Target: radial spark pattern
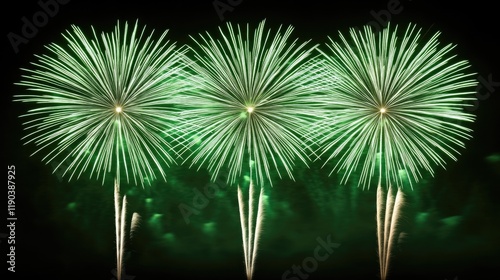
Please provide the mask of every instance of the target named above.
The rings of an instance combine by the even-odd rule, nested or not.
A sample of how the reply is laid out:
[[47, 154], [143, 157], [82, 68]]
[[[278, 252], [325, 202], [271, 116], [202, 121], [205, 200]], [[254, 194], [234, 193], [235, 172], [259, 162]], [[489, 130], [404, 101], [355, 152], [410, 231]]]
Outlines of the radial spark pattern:
[[194, 59], [190, 63], [195, 78], [193, 82], [199, 88], [178, 102], [186, 106], [181, 115], [186, 127], [181, 130], [196, 134], [191, 135], [189, 158], [194, 166], [206, 164], [214, 179], [222, 168], [227, 168], [229, 173], [229, 181], [234, 182], [240, 177], [243, 166], [249, 167], [249, 162], [253, 160], [255, 168], [255, 178], [252, 179], [256, 185], [271, 181], [271, 170], [276, 170], [281, 178], [283, 171], [293, 178], [292, 169], [295, 158], [307, 164], [309, 152], [303, 137], [311, 119], [317, 117], [313, 109], [317, 102], [313, 94], [318, 84], [318, 64], [313, 58], [315, 46], [309, 46], [308, 42], [301, 43], [290, 38], [293, 28], [279, 29], [274, 33], [265, 28], [264, 21], [254, 31], [227, 24], [226, 29], [220, 28], [219, 39], [215, 39], [208, 33], [193, 39], [194, 43], [191, 49]]
[[175, 117], [170, 99], [184, 88], [182, 58], [185, 48], [178, 48], [166, 39], [167, 31], [161, 34], [157, 41], [152, 39], [153, 33], [145, 34], [145, 28], [140, 29], [137, 23], [131, 29], [126, 22], [122, 27], [118, 21], [113, 32], [97, 35], [93, 28], [93, 37], [87, 38], [82, 30], [75, 26], [64, 34], [66, 45], [51, 44], [47, 46], [48, 54], [37, 56], [38, 60], [31, 69], [22, 69], [25, 73], [19, 83], [33, 93], [16, 95], [15, 100], [37, 105], [22, 117], [26, 120], [25, 127], [30, 132], [23, 138], [26, 143], [35, 143], [38, 147], [35, 153], [45, 153], [43, 161], [57, 163], [57, 169], [66, 166], [64, 174], [71, 178], [80, 176], [85, 170], [90, 169], [90, 178], [94, 175], [104, 181], [107, 172], [113, 172], [112, 177], [120, 177], [120, 170], [126, 178], [133, 177], [134, 181], [143, 185], [160, 174], [165, 179], [163, 168], [174, 162], [173, 149], [175, 144], [162, 132], [175, 129]]
[[338, 157], [333, 169], [345, 171], [342, 181], [345, 182], [353, 171], [360, 170], [360, 186], [369, 187], [371, 177], [385, 178], [385, 186], [392, 184], [401, 187], [406, 177], [411, 183], [417, 181], [422, 175], [421, 171], [425, 170], [433, 174], [433, 169], [436, 165], [443, 166], [447, 158], [454, 159], [464, 145], [464, 140], [471, 138], [471, 130], [465, 125], [474, 120], [474, 116], [465, 112], [464, 108], [474, 96], [475, 82], [467, 61], [458, 60], [454, 53], [454, 46], [450, 44], [443, 46], [438, 42], [439, 32], [427, 38], [414, 25], [410, 25], [402, 34], [398, 28], [388, 27], [380, 32], [375, 32], [368, 26], [361, 30], [351, 30], [348, 39], [341, 34], [339, 43], [331, 39], [327, 50], [322, 52], [328, 71], [337, 82], [329, 91], [330, 97], [324, 100], [331, 113], [319, 123], [317, 138], [321, 146], [320, 154], [325, 157], [326, 162]]

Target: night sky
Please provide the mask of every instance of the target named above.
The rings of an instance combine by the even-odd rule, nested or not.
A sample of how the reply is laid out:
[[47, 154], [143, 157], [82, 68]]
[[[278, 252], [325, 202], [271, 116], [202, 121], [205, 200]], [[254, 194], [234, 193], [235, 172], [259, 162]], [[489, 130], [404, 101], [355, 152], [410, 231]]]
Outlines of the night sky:
[[[33, 55], [45, 53], [44, 45], [54, 42], [63, 43], [62, 33], [74, 24], [90, 32], [90, 25], [100, 31], [111, 31], [117, 20], [141, 23], [158, 33], [169, 28], [169, 39], [180, 45], [191, 43], [190, 37], [206, 31], [213, 33], [226, 22], [256, 25], [264, 19], [271, 28], [293, 25], [295, 37], [324, 45], [329, 37], [337, 38], [338, 31], [345, 33], [351, 28], [369, 24], [380, 29], [388, 22], [405, 25], [413, 22], [430, 34], [440, 31], [442, 44], [455, 43], [458, 57], [469, 61], [479, 81], [472, 138], [455, 161], [449, 160], [445, 168], [436, 167], [434, 176], [427, 174], [412, 190], [404, 189], [406, 199], [388, 279], [478, 279], [478, 274], [497, 275], [500, 269], [500, 108], [500, 70], [498, 8], [486, 1], [446, 4], [425, 3], [415, 0], [357, 2], [337, 5], [335, 1], [330, 5], [309, 1], [264, 3], [260, 1], [176, 1], [165, 5], [150, 1], [90, 1], [73, 0], [59, 3], [45, 22], [18, 45], [11, 43], [12, 33], [23, 36], [23, 18], [31, 20], [43, 10], [37, 1], [11, 1], [2, 8], [2, 90], [6, 116], [4, 123], [4, 168], [15, 165], [15, 271], [9, 272], [8, 253], [7, 187], [0, 196], [3, 209], [0, 218], [0, 267], [2, 279], [20, 279], [24, 276], [42, 276], [54, 279], [112, 279], [115, 266], [113, 184], [111, 176], [105, 183], [85, 177], [69, 182], [50, 164], [42, 164], [42, 155], [29, 156], [37, 149], [32, 145], [23, 145], [23, 125], [19, 117], [34, 105], [13, 103], [12, 96], [24, 90], [13, 84], [20, 80], [21, 69], [36, 59]], [[274, 187], [266, 189], [266, 212], [254, 279], [379, 279], [375, 222], [375, 188], [363, 191], [352, 182], [342, 186], [338, 175], [327, 176], [331, 167], [312, 162], [309, 168], [298, 163], [294, 180], [277, 178]], [[204, 169], [198, 170], [184, 166], [175, 166], [167, 170], [167, 183], [160, 180], [145, 188], [123, 183], [122, 190], [129, 198], [129, 216], [135, 211], [142, 216], [141, 224], [127, 244], [126, 279], [245, 279], [245, 274], [235, 187], [220, 183], [215, 197], [203, 199], [199, 196], [209, 189], [209, 175]], [[293, 273], [293, 266], [302, 266], [314, 256], [315, 249], [326, 241], [337, 245], [311, 272]], [[188, 217], [179, 209], [198, 204], [198, 210]], [[226, 11], [217, 11], [216, 6], [234, 4]]]

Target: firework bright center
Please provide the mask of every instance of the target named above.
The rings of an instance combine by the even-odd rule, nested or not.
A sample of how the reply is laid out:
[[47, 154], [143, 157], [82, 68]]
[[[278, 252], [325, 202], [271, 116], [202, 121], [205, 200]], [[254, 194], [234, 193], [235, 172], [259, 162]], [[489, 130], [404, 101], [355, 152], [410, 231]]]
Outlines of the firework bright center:
[[252, 113], [253, 112], [255, 108], [253, 106], [250, 106], [246, 107], [246, 109], [248, 113]]
[[123, 110], [124, 109], [120, 106], [116, 106], [115, 108], [115, 112], [117, 113], [121, 113]]
[[387, 109], [385, 107], [381, 107], [379, 111], [382, 115], [383, 114], [387, 112]]

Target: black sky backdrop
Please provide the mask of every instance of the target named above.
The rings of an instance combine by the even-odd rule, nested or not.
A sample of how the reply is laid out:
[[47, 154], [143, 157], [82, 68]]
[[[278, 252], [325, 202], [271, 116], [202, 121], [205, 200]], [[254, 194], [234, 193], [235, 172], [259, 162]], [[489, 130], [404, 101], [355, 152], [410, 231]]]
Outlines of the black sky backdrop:
[[[61, 181], [49, 165], [41, 164], [41, 156], [30, 156], [36, 147], [22, 145], [23, 127], [19, 117], [31, 106], [12, 102], [13, 95], [23, 90], [13, 84], [20, 80], [21, 68], [35, 60], [34, 55], [45, 53], [44, 45], [54, 42], [63, 43], [62, 33], [74, 24], [88, 31], [90, 26], [103, 31], [111, 31], [117, 20], [141, 23], [159, 33], [169, 28], [169, 38], [179, 44], [191, 44], [189, 37], [207, 31], [213, 34], [226, 22], [256, 25], [265, 18], [270, 27], [294, 25], [296, 37], [322, 44], [350, 28], [371, 24], [381, 28], [386, 25], [389, 15], [392, 25], [414, 23], [430, 34], [440, 31], [442, 44], [455, 43], [457, 56], [469, 61], [479, 81], [473, 139], [468, 141], [457, 162], [450, 162], [445, 169], [437, 168], [435, 177], [428, 177], [409, 199], [402, 225], [407, 234], [396, 253], [389, 279], [479, 279], [479, 273], [500, 274], [500, 264], [500, 135], [499, 8], [486, 1], [437, 3], [412, 0], [338, 3], [334, 1], [176, 1], [168, 4], [149, 1], [91, 1], [71, 0], [64, 4], [59, 3], [57, 12], [15, 51], [8, 34], [22, 35], [23, 17], [30, 19], [42, 9], [37, 1], [13, 1], [4, 3], [2, 9], [2, 90], [5, 113], [3, 135], [4, 169], [14, 164], [16, 171], [16, 273], [7, 272], [8, 239], [0, 235], [0, 274], [3, 279], [20, 279], [25, 276], [44, 276], [53, 279], [113, 279], [114, 239], [112, 195], [112, 187], [87, 179], [69, 182]], [[297, 170], [297, 181], [284, 180], [276, 186], [271, 201], [276, 202], [265, 225], [262, 243], [257, 262], [255, 279], [282, 279], [283, 273], [311, 256], [319, 238], [330, 236], [341, 245], [325, 262], [320, 262], [307, 279], [379, 279], [376, 252], [374, 190], [364, 191], [335, 185], [335, 176], [327, 178], [317, 165], [312, 164], [312, 171]], [[236, 210], [234, 189], [227, 189], [223, 201], [215, 199], [188, 226], [177, 208], [180, 203], [191, 201], [193, 184], [202, 188], [209, 181], [206, 173], [175, 166], [170, 173], [174, 179], [166, 183], [159, 182], [146, 190], [130, 188], [131, 211], [138, 211], [145, 218], [130, 248], [126, 266], [131, 279], [200, 279], [204, 278], [245, 279], [238, 224], [235, 213], [224, 212]], [[6, 234], [7, 190], [6, 186], [0, 196], [2, 211], [0, 217], [0, 234]], [[229, 11], [217, 12], [214, 3], [234, 4]], [[144, 198], [151, 198], [155, 204], [149, 210]], [[153, 217], [160, 217], [161, 222], [152, 221]]]

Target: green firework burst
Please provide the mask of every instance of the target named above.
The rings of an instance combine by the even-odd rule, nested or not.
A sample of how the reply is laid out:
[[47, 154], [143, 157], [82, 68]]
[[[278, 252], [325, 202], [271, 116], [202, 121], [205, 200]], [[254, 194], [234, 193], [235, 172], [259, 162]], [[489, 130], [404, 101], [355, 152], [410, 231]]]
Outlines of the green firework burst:
[[464, 141], [471, 137], [471, 129], [465, 125], [475, 120], [474, 116], [464, 110], [467, 101], [473, 99], [476, 84], [468, 62], [457, 58], [452, 44], [444, 45], [439, 44], [439, 32], [424, 41], [421, 30], [410, 24], [401, 35], [398, 28], [389, 26], [381, 32], [374, 32], [368, 25], [362, 30], [351, 29], [349, 39], [341, 34], [339, 43], [331, 39], [327, 51], [321, 51], [328, 71], [337, 82], [329, 91], [329, 97], [323, 100], [325, 106], [331, 113], [317, 125], [321, 127], [316, 135], [321, 147], [318, 153], [325, 156], [325, 162], [331, 161], [335, 156], [339, 158], [333, 169], [345, 171], [342, 181], [346, 182], [351, 173], [361, 167], [359, 185], [369, 188], [371, 177], [379, 175], [380, 180], [385, 177], [385, 185], [395, 184], [400, 188], [403, 184], [403, 177], [408, 177], [411, 185], [422, 177], [422, 169], [432, 173], [435, 166], [444, 166], [447, 158], [456, 160], [456, 156], [464, 145]]
[[34, 143], [38, 148], [34, 153], [46, 153], [42, 161], [59, 163], [58, 168], [65, 162], [69, 163], [64, 173], [70, 179], [79, 176], [90, 168], [90, 177], [102, 178], [103, 184], [107, 173], [113, 171], [118, 180], [123, 173], [127, 180], [132, 177], [135, 183], [145, 184], [145, 178], [152, 179], [159, 174], [165, 179], [163, 168], [175, 162], [174, 142], [163, 132], [174, 130], [176, 118], [175, 109], [170, 101], [174, 95], [185, 89], [182, 58], [186, 48], [180, 48], [166, 39], [168, 30], [161, 34], [158, 40], [153, 39], [153, 31], [147, 35], [145, 26], [141, 29], [137, 23], [131, 28], [126, 22], [122, 27], [118, 21], [113, 32], [97, 35], [93, 27], [93, 36], [88, 39], [80, 28], [75, 26], [63, 35], [66, 42], [64, 45], [51, 44], [46, 47], [48, 54], [35, 56], [39, 61], [32, 63], [32, 69], [22, 69], [25, 73], [18, 85], [26, 87], [31, 93], [15, 95], [15, 101], [31, 103], [38, 106], [23, 115], [25, 128], [29, 133], [22, 139], [27, 143]]
[[223, 167], [228, 169], [228, 180], [233, 183], [241, 176], [243, 166], [251, 160], [255, 176], [254, 180], [260, 187], [264, 183], [271, 183], [271, 170], [276, 170], [281, 178], [283, 170], [291, 179], [294, 160], [298, 159], [307, 164], [310, 152], [303, 138], [311, 120], [317, 117], [313, 109], [317, 103], [313, 93], [319, 85], [319, 63], [314, 58], [316, 45], [310, 45], [308, 41], [302, 43], [291, 39], [292, 27], [279, 28], [275, 33], [265, 27], [263, 20], [253, 32], [249, 27], [245, 29], [228, 23], [226, 29], [220, 28], [220, 39], [215, 39], [208, 33], [197, 38], [192, 37], [194, 43], [190, 50], [194, 57], [189, 63], [194, 74], [193, 82], [198, 88], [178, 101], [186, 107], [181, 114], [185, 126], [182, 130], [196, 135], [191, 135], [193, 140], [187, 145], [190, 149], [188, 159], [192, 161], [192, 165], [207, 165], [214, 179]]

